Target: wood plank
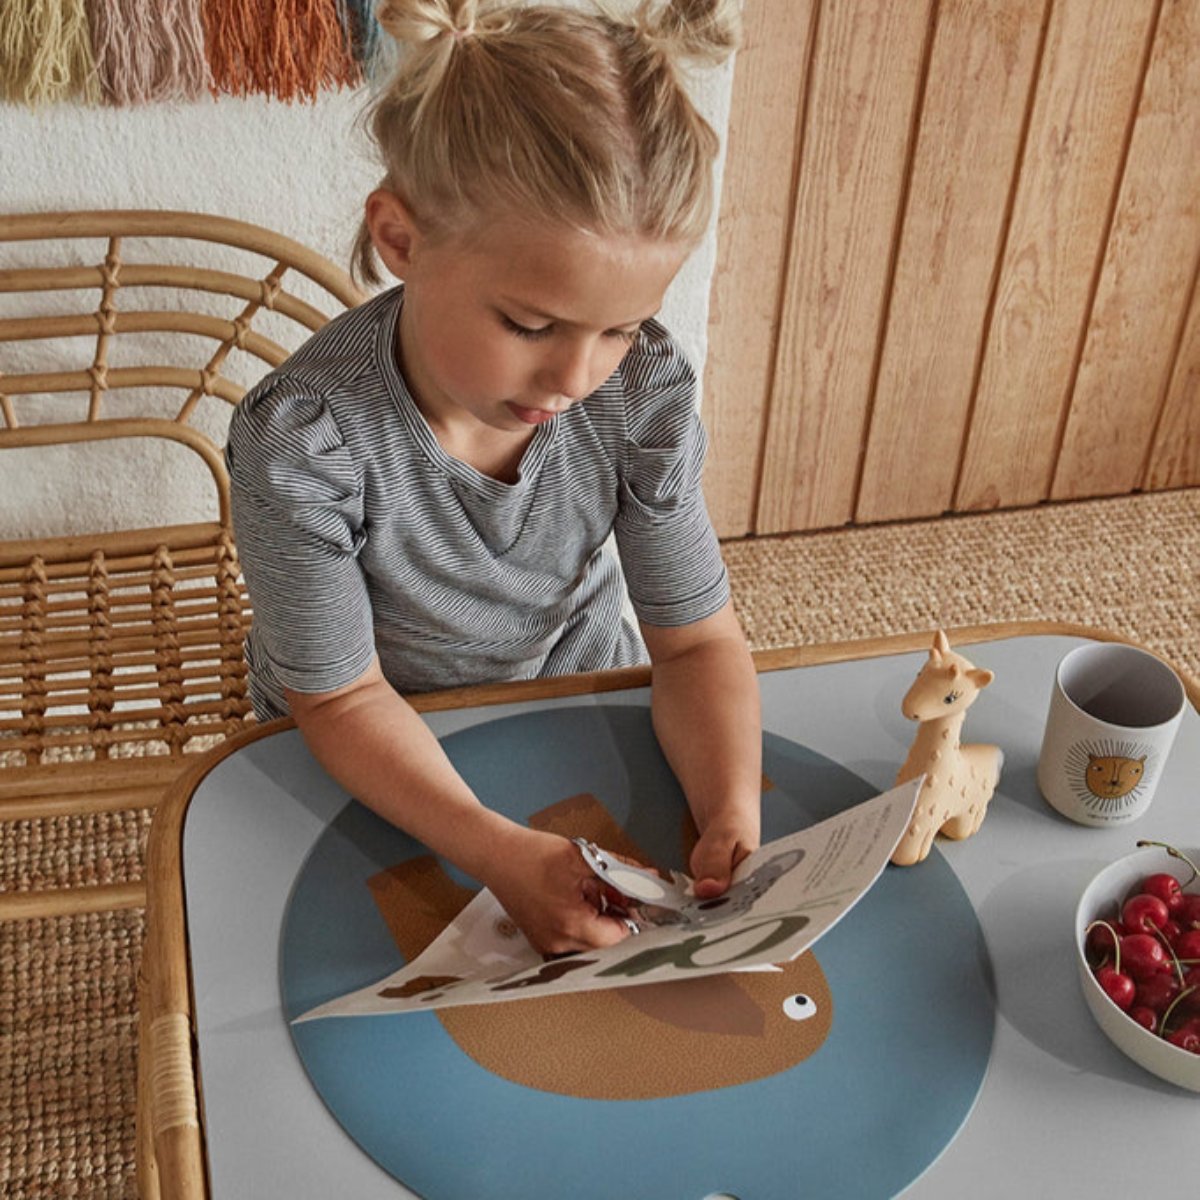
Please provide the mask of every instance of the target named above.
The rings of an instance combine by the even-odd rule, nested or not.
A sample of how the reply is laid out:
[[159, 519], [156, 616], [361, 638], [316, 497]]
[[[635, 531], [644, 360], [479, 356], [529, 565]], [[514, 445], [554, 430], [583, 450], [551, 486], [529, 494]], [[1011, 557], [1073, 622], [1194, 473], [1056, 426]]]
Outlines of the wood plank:
[[912, 121], [929, 33], [929, 3], [894, 4], [891, 0], [859, 0], [854, 4], [825, 5], [818, 23], [810, 93], [777, 348], [756, 529], [760, 533], [832, 526], [847, 522], [852, 516], [878, 338], [890, 279], [894, 233], [904, 187]]
[[[200, 756], [171, 754], [140, 757], [115, 757], [98, 761], [49, 763], [41, 765], [0, 767], [0, 806], [17, 805], [32, 801], [37, 797], [46, 797], [111, 793], [127, 789], [142, 792], [165, 789]], [[220, 732], [220, 726], [214, 726], [213, 732]]]
[[1187, 312], [1200, 236], [1200, 5], [1195, 0], [1164, 0], [1120, 193], [1051, 490], [1054, 500], [1129, 493], [1141, 485]]
[[1057, 0], [1052, 13], [1029, 132], [954, 507], [956, 512], [1028, 505], [1048, 498], [1059, 434], [1071, 388], [1081, 333], [1086, 323], [1092, 289], [1120, 179], [1129, 126], [1137, 106], [1147, 50], [1158, 9], [1157, 0], [1135, 0], [1098, 6], [1090, 0]]
[[41, 820], [156, 807], [165, 791], [164, 787], [141, 789], [120, 789], [49, 795], [31, 795], [8, 798], [0, 794], [0, 821], [22, 821]]
[[952, 503], [984, 329], [1043, 32], [1044, 0], [958, 0], [940, 5], [903, 229], [855, 517], [864, 522], [932, 515], [946, 511]]
[[146, 907], [146, 884], [140, 880], [126, 883], [72, 888], [59, 888], [19, 892], [11, 892], [0, 895], [0, 921], [25, 920], [113, 911]]
[[707, 355], [701, 412], [711, 443], [705, 477], [706, 498], [716, 531], [722, 536], [739, 536], [751, 531], [771, 376], [780, 290], [790, 225], [797, 137], [805, 90], [809, 36], [815, 0], [747, 0], [744, 11], [744, 41], [736, 59], [717, 238], [717, 255], [711, 289]]
[[[1145, 491], [1200, 486], [1200, 291], [1194, 274], [1188, 321], [1176, 360], [1163, 411], [1142, 485]], [[1200, 272], [1200, 259], [1196, 266]]]

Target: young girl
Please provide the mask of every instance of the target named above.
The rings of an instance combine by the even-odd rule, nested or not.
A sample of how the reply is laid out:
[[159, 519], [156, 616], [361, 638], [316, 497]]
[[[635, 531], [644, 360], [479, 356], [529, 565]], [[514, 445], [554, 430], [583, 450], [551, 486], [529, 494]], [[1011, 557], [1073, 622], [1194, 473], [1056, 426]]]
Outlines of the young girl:
[[[735, 865], [759, 843], [761, 736], [756, 674], [730, 602], [726, 574], [700, 490], [704, 444], [692, 370], [655, 316], [668, 286], [709, 223], [716, 138], [680, 87], [679, 58], [723, 59], [736, 39], [737, 0], [642, 2], [634, 17], [458, 0], [384, 0], [377, 16], [408, 53], [371, 114], [387, 175], [368, 199], [357, 261], [373, 282], [376, 256], [402, 284], [332, 321], [248, 395], [235, 413], [228, 446], [237, 538], [255, 614], [247, 649], [255, 709], [263, 719], [291, 712], [314, 755], [350, 793], [488, 886], [537, 948], [554, 954], [614, 943], [631, 932], [599, 904], [598, 885], [569, 839], [524, 828], [491, 811], [467, 786], [401, 693], [624, 666], [651, 659], [653, 725], [701, 832], [690, 865], [700, 896], [721, 894]], [[639, 631], [624, 621], [621, 571], [602, 545], [613, 531]]]

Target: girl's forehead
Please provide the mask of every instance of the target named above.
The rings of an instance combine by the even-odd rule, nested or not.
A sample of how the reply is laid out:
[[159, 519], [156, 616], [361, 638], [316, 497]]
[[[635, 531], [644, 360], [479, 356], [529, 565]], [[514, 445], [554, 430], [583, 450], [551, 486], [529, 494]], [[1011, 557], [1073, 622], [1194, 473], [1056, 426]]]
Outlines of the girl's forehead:
[[627, 234], [605, 234], [552, 225], [536, 226], [526, 221], [498, 222], [478, 230], [460, 246], [472, 274], [481, 286], [522, 307], [528, 314], [587, 324], [623, 324], [649, 316], [659, 308], [665, 291], [691, 250], [690, 244]]

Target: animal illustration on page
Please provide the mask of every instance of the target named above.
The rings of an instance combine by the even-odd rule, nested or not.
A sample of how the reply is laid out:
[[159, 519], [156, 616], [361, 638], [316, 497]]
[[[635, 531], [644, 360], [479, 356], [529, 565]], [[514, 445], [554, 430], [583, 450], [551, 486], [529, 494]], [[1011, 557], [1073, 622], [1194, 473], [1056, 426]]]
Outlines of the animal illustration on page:
[[[536, 1089], [590, 1099], [652, 1099], [742, 1084], [787, 1070], [818, 1050], [831, 1028], [833, 1004], [828, 982], [811, 951], [777, 969], [734, 972], [684, 980], [524, 999], [521, 1003], [440, 1008], [435, 1015], [461, 1050], [482, 1067], [506, 1080]], [[400, 951], [409, 963], [426, 948], [475, 895], [452, 880], [433, 856], [425, 855], [399, 864], [370, 878], [369, 889]], [[633, 861], [647, 858], [596, 797], [582, 793], [546, 807], [529, 820], [534, 828], [589, 840]], [[592, 961], [585, 955], [549, 961], [525, 987], [560, 976]], [[409, 983], [406, 993], [444, 986], [454, 980], [423, 979]], [[696, 837], [690, 818], [681, 832], [684, 862]], [[773, 880], [768, 862], [754, 891], [761, 895]], [[516, 927], [502, 917], [498, 934], [519, 937]]]

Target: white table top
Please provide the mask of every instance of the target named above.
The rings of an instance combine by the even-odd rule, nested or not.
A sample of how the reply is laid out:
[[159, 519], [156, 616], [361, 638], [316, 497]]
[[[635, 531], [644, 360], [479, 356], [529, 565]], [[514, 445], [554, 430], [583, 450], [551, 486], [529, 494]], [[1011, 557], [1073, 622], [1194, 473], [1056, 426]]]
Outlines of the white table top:
[[[1072, 953], [1075, 903], [1091, 875], [1147, 837], [1183, 845], [1200, 843], [1200, 717], [1190, 706], [1149, 813], [1131, 826], [1097, 830], [1073, 825], [1048, 808], [1037, 791], [1034, 772], [1055, 664], [1079, 639], [1040, 635], [957, 647], [997, 677], [968, 714], [964, 734], [970, 741], [999, 743], [1006, 755], [1003, 777], [981, 832], [963, 843], [938, 843], [975, 907], [994, 966], [997, 994], [996, 1028], [989, 1068], [975, 1108], [958, 1136], [904, 1195], [917, 1198], [1183, 1195], [1200, 1170], [1200, 1097], [1159, 1081], [1123, 1057], [1102, 1035], [1083, 1005]], [[207, 1142], [214, 1198], [353, 1195], [360, 1200], [389, 1200], [413, 1194], [375, 1165], [332, 1118], [304, 1073], [282, 1016], [278, 976], [278, 937], [293, 881], [306, 855], [348, 798], [310, 759], [297, 732], [291, 731], [256, 740], [220, 762], [195, 790], [184, 829], [184, 872]], [[761, 674], [764, 728], [834, 759], [881, 790], [891, 786], [916, 729], [899, 713], [899, 702], [926, 656], [924, 652]], [[645, 690], [430, 714], [426, 720], [440, 737], [485, 721], [553, 705], [646, 704]]]

